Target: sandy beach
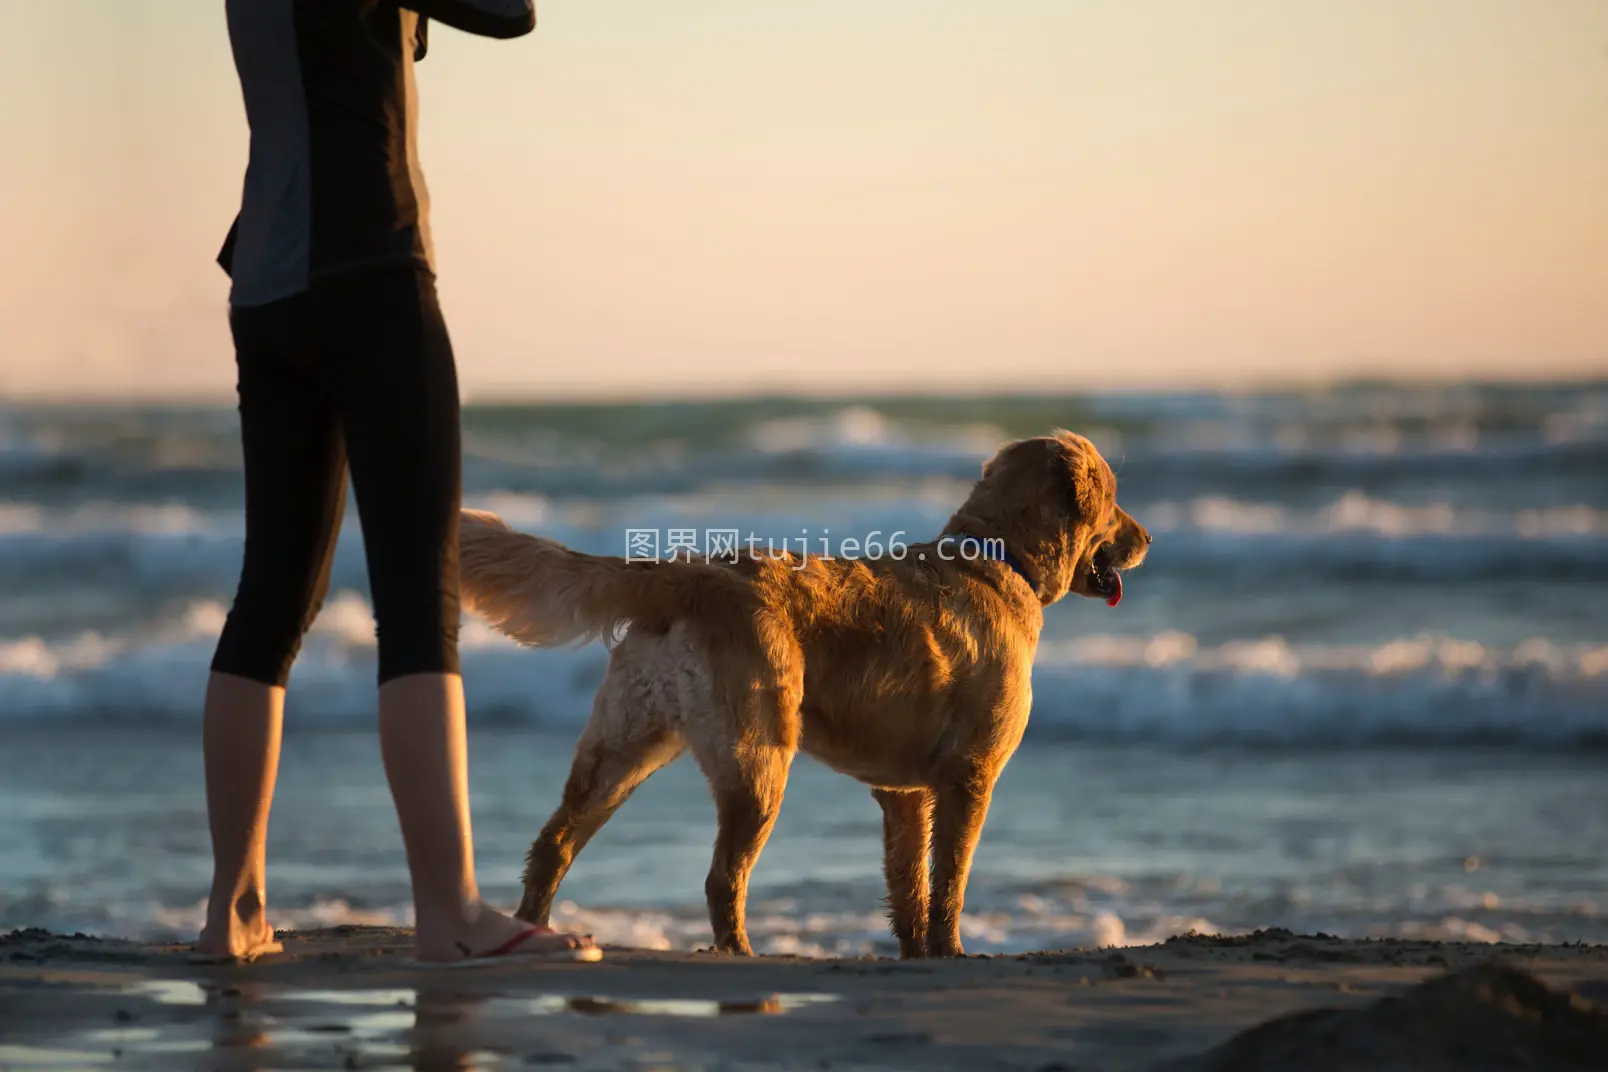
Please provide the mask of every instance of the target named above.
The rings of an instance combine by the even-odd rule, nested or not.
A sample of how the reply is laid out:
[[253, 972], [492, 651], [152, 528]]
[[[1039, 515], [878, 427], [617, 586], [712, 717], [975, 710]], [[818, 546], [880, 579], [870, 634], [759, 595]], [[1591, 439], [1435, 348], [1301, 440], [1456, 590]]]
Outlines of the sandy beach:
[[[602, 964], [512, 964], [461, 970], [423, 970], [408, 965], [409, 932], [388, 928], [345, 927], [285, 934], [286, 954], [247, 966], [191, 965], [186, 949], [23, 930], [0, 939], [0, 1068], [281, 1069], [291, 1068], [834, 1069], [985, 1069], [1080, 1070], [1603, 1068], [1608, 1049], [1608, 947], [1343, 940], [1273, 930], [1242, 938], [1184, 937], [1141, 949], [1064, 951], [934, 962], [723, 957], [610, 948]], [[1246, 1030], [1295, 1013], [1310, 1013], [1250, 1033]]]

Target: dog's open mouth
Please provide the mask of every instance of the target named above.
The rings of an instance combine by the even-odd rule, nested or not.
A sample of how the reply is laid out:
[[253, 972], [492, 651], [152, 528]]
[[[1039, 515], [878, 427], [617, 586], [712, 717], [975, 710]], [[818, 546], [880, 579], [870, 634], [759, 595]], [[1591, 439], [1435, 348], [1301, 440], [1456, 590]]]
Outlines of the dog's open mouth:
[[1123, 597], [1123, 584], [1120, 572], [1111, 562], [1110, 545], [1105, 545], [1096, 550], [1090, 561], [1086, 584], [1090, 592], [1099, 597], [1104, 598], [1108, 606], [1116, 607]]

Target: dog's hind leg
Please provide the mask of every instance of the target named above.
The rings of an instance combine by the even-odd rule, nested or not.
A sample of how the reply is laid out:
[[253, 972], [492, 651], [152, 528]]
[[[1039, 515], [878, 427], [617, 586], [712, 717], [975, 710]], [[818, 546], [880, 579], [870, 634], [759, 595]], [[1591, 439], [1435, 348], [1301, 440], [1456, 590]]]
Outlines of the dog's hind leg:
[[884, 869], [888, 893], [888, 907], [892, 931], [899, 943], [901, 957], [908, 959], [925, 957], [929, 904], [929, 855], [933, 797], [928, 790], [891, 790], [875, 789], [871, 792], [883, 811]]
[[710, 756], [694, 745], [694, 753], [710, 782], [716, 805], [718, 829], [711, 865], [704, 885], [716, 951], [744, 955], [753, 955], [746, 932], [746, 905], [749, 877], [778, 817], [794, 749], [785, 745], [744, 743], [740, 748]]
[[605, 686], [594, 703], [594, 715], [581, 739], [559, 805], [527, 853], [523, 897], [516, 916], [532, 923], [546, 924], [559, 886], [578, 853], [645, 779], [680, 755], [686, 746], [678, 732], [641, 711], [633, 724], [618, 718], [608, 705], [618, 702], [619, 694]]
[[689, 747], [710, 785], [716, 808], [718, 830], [705, 890], [716, 951], [752, 956], [745, 923], [749, 877], [779, 814], [790, 767], [801, 737], [800, 707], [803, 694], [803, 656], [785, 621], [756, 615], [753, 635], [734, 638], [720, 649], [718, 662], [706, 654], [700, 664], [688, 661], [681, 716]]

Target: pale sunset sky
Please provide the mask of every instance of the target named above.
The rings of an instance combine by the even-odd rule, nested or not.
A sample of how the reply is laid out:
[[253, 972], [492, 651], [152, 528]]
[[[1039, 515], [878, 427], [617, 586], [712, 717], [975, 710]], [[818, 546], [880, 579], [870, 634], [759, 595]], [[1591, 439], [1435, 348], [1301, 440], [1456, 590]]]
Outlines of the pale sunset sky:
[[[1608, 373], [1608, 0], [811, 0], [539, 0], [537, 32], [513, 43], [477, 39], [437, 26], [420, 72], [422, 156], [433, 199], [442, 296], [469, 399], [775, 392], [1104, 390], [1374, 376], [1424, 378], [1575, 376]], [[248, 140], [219, 0], [0, 0], [0, 192], [9, 255], [0, 260], [0, 397], [229, 398], [234, 387], [223, 274], [212, 261], [239, 199]]]

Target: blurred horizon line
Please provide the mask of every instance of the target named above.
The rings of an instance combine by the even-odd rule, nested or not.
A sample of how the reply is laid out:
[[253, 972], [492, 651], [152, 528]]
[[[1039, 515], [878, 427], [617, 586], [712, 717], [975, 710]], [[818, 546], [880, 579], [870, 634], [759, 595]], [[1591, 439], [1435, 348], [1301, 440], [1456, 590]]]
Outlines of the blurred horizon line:
[[[1261, 396], [1388, 389], [1416, 390], [1441, 389], [1490, 390], [1494, 389], [1557, 390], [1600, 387], [1608, 383], [1607, 358], [1602, 373], [1520, 376], [1363, 375], [1339, 377], [1257, 377], [1217, 378], [1215, 382], [1178, 377], [1169, 382], [1129, 382], [1093, 388], [1071, 383], [984, 390], [960, 384], [946, 383], [900, 389], [881, 382], [866, 382], [860, 390], [815, 390], [743, 386], [724, 392], [705, 383], [691, 383], [685, 388], [605, 391], [567, 388], [543, 391], [525, 387], [462, 389], [462, 405], [475, 408], [584, 407], [641, 407], [664, 405], [799, 403], [906, 401], [999, 401], [1051, 398], [1206, 396]], [[201, 391], [147, 394], [76, 392], [0, 392], [0, 408], [210, 408], [232, 404], [234, 392]]]

